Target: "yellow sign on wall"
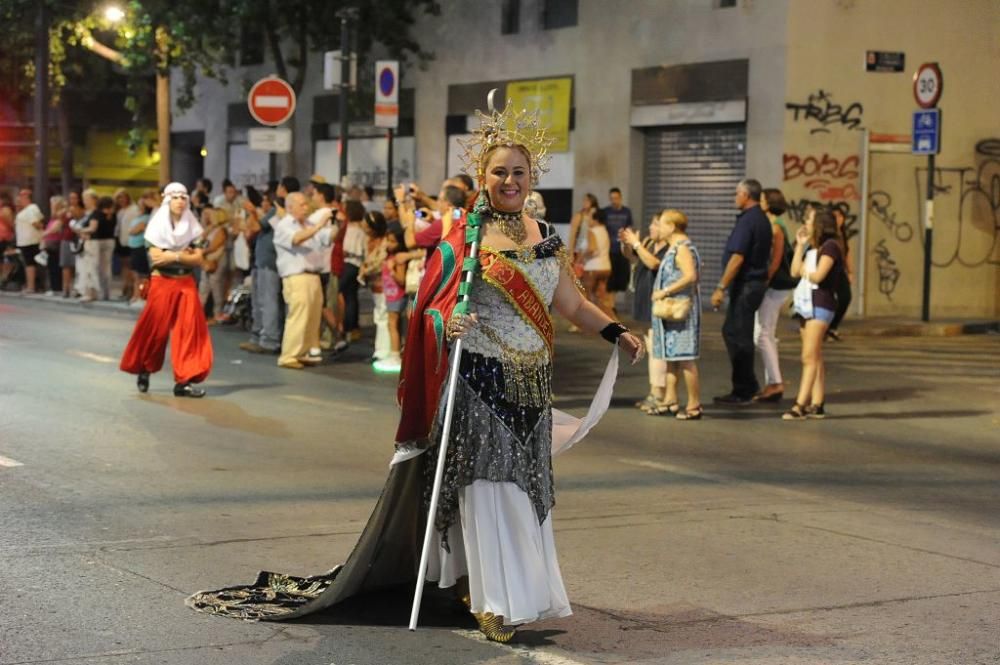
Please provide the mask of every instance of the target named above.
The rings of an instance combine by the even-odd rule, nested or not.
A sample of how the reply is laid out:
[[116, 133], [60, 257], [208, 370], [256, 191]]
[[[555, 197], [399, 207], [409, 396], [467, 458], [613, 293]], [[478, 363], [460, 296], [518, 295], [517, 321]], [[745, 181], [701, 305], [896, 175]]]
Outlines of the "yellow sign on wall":
[[523, 108], [531, 111], [538, 110], [540, 123], [554, 140], [549, 152], [569, 152], [570, 115], [572, 86], [572, 78], [561, 78], [508, 82], [505, 96], [518, 108]]

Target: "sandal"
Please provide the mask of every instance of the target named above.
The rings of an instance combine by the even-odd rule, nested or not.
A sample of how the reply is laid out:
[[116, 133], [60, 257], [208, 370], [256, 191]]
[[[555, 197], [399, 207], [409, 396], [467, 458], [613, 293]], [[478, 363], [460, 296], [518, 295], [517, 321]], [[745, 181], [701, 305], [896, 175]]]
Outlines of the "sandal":
[[806, 407], [805, 412], [807, 418], [814, 419], [824, 419], [826, 416], [824, 407], [825, 403], [822, 403], [817, 405], [813, 405]]
[[702, 419], [703, 413], [703, 407], [700, 405], [692, 409], [689, 408], [679, 412], [675, 416], [677, 420], [698, 420]]
[[680, 412], [680, 408], [678, 402], [673, 402], [671, 403], [655, 403], [649, 408], [643, 410], [647, 415], [654, 416], [668, 415], [675, 416]]
[[808, 407], [804, 407], [796, 402], [789, 411], [786, 412], [781, 416], [782, 420], [786, 420], [790, 421], [795, 420], [804, 420], [808, 417], [805, 410]]

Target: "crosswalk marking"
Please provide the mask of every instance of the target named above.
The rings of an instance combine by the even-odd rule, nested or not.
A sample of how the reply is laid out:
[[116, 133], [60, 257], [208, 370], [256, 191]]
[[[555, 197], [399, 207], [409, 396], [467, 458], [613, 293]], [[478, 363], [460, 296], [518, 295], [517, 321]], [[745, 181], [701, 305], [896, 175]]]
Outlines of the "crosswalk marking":
[[17, 461], [7, 457], [0, 455], [0, 466], [5, 467], [18, 467], [23, 466], [23, 463]]

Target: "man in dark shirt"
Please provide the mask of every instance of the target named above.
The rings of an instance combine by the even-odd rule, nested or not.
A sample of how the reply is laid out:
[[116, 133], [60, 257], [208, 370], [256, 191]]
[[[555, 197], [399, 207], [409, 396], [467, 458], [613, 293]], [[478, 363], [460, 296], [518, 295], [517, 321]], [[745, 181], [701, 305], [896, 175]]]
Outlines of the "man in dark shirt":
[[767, 277], [773, 236], [769, 220], [759, 205], [762, 189], [758, 180], [746, 179], [738, 183], [735, 198], [736, 207], [741, 210], [726, 245], [723, 257], [724, 272], [711, 298], [714, 307], [720, 307], [728, 288], [729, 300], [722, 332], [732, 366], [732, 389], [730, 393], [715, 398], [715, 402], [725, 404], [749, 404], [760, 388], [754, 369], [754, 347], [753, 335], [755, 314], [761, 303], [767, 287]]
[[612, 273], [607, 284], [607, 291], [612, 292], [626, 291], [628, 287], [631, 270], [631, 265], [627, 258], [623, 255], [619, 238], [619, 233], [622, 229], [633, 227], [633, 220], [631, 210], [624, 205], [621, 190], [616, 187], [609, 189], [609, 196], [611, 204], [604, 209], [606, 216], [606, 225], [610, 241], [610, 254]]

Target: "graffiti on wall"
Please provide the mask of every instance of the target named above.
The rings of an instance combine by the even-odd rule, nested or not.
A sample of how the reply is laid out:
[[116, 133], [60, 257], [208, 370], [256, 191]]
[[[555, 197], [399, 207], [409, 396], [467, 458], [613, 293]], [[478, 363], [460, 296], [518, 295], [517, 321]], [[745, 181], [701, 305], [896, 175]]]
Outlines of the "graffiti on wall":
[[824, 152], [820, 154], [809, 154], [805, 155], [784, 153], [783, 158], [783, 181], [798, 181], [817, 198], [822, 201], [851, 200], [860, 200], [860, 194], [857, 187], [860, 159], [858, 155], [836, 157]]
[[834, 102], [832, 93], [819, 88], [815, 93], [809, 94], [805, 102], [786, 102], [786, 109], [793, 113], [793, 121], [798, 122], [804, 122], [810, 125], [810, 134], [823, 133], [829, 133], [832, 128], [842, 127], [851, 130], [859, 130], [863, 129], [861, 124], [864, 111], [863, 105], [858, 101], [845, 106], [841, 104]]
[[[997, 253], [1000, 243], [1000, 138], [992, 138], [979, 141], [975, 147], [978, 166], [935, 168], [934, 182], [935, 192], [935, 217], [940, 224], [953, 219], [957, 225], [954, 246], [949, 248], [944, 260], [939, 258], [932, 263], [937, 267], [948, 267], [956, 264], [970, 268], [988, 264], [1000, 265]], [[919, 167], [914, 170], [918, 205], [922, 206], [926, 191], [927, 169]], [[983, 241], [973, 235], [977, 228], [980, 233], [985, 231], [989, 236]]]
[[[993, 138], [980, 141], [976, 144], [977, 166], [951, 167], [938, 167], [934, 169], [935, 226], [948, 232], [936, 234], [932, 264], [935, 268], [947, 268], [956, 265], [972, 268], [990, 264], [999, 266], [998, 250], [1000, 246], [1000, 139]], [[920, 220], [902, 220], [894, 208], [892, 195], [887, 191], [873, 191], [869, 197], [868, 206], [872, 219], [881, 223], [891, 238], [901, 243], [907, 243], [916, 235], [923, 246], [923, 236], [915, 233], [915, 228], [923, 228]], [[883, 239], [872, 251], [883, 279], [888, 279], [896, 268]], [[926, 167], [915, 167], [914, 172], [915, 210], [922, 211], [926, 199], [927, 171]], [[880, 286], [880, 291], [889, 296], [884, 289]], [[985, 232], [987, 236], [984, 241], [981, 234]]]
[[892, 257], [890, 251], [885, 244], [885, 239], [881, 239], [873, 249], [873, 252], [876, 257], [877, 266], [879, 274], [879, 291], [891, 301], [893, 292], [900, 277], [900, 272], [897, 263]]
[[844, 230], [847, 240], [853, 239], [858, 233], [857, 223], [858, 219], [857, 213], [853, 211], [849, 201], [824, 201], [802, 198], [788, 201], [788, 214], [790, 218], [800, 224], [804, 223], [807, 210], [811, 207], [820, 210], [840, 211], [844, 217]]
[[886, 191], [875, 191], [870, 194], [868, 209], [874, 219], [882, 223], [890, 235], [900, 242], [909, 242], [914, 234], [913, 225], [908, 221], [897, 221], [897, 212], [892, 209], [892, 196]]

